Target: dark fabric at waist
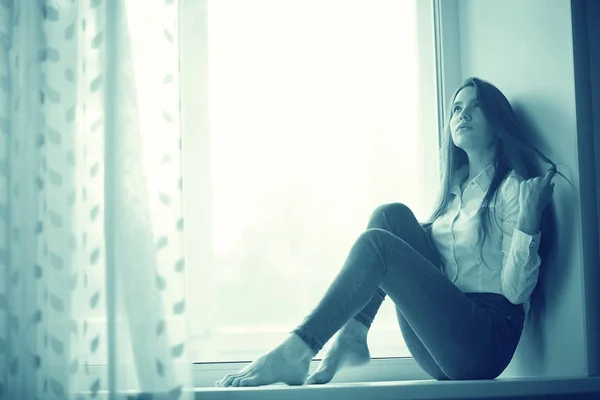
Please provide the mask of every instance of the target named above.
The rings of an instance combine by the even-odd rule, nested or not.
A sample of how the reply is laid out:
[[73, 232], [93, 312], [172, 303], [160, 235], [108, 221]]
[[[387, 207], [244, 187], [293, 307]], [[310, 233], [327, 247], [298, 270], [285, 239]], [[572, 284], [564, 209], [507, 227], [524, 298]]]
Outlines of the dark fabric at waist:
[[519, 319], [524, 320], [525, 316], [524, 308], [522, 304], [516, 305], [512, 303], [503, 295], [496, 293], [477, 293], [471, 292], [469, 293], [465, 293], [465, 295], [475, 301], [483, 307], [500, 315], [509, 319]]

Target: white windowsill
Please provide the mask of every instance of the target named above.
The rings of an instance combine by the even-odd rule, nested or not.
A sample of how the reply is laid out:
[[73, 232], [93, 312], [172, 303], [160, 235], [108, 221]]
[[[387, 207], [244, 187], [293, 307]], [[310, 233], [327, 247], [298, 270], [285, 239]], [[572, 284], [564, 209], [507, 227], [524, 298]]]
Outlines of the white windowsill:
[[[337, 374], [331, 383], [336, 384], [397, 381], [425, 380], [430, 378], [416, 363], [413, 358], [384, 358], [380, 359], [373, 359], [365, 366], [344, 369]], [[233, 363], [195, 364], [193, 367], [194, 387], [199, 388], [209, 388], [214, 387], [215, 382], [223, 378], [226, 374], [233, 373], [245, 367], [248, 363], [239, 362], [241, 363]], [[310, 373], [315, 372], [319, 364], [320, 360], [311, 362]]]
[[[568, 378], [556, 377], [498, 378], [494, 380], [464, 381], [437, 381], [432, 379], [419, 368], [413, 359], [407, 358], [396, 359], [374, 359], [365, 367], [344, 369], [331, 383], [324, 385], [290, 386], [280, 384], [251, 388], [217, 388], [213, 384], [227, 373], [236, 371], [248, 363], [194, 364], [194, 393], [196, 399], [207, 400], [247, 400], [344, 399], [362, 399], [377, 400], [381, 399], [426, 400], [466, 399], [489, 399], [504, 400], [532, 396], [536, 399], [551, 395], [554, 400], [593, 393], [594, 395], [576, 398], [577, 400], [592, 399], [600, 399], [600, 377], [574, 377]], [[108, 399], [107, 387], [102, 387], [98, 395], [98, 399]], [[120, 373], [133, 374], [133, 368], [127, 368]], [[311, 366], [311, 372], [316, 369], [318, 362], [314, 361]], [[98, 365], [92, 368], [106, 368]], [[133, 390], [125, 393], [133, 395]]]
[[482, 381], [449, 381], [421, 380], [386, 382], [332, 384], [303, 386], [294, 387], [279, 385], [253, 388], [201, 388], [195, 389], [196, 399], [209, 400], [218, 400], [222, 399], [233, 400], [264, 400], [345, 399], [349, 400], [356, 399], [401, 399], [405, 400], [480, 399], [503, 398], [510, 399], [522, 396], [538, 396], [559, 395], [572, 396], [576, 394], [600, 393], [600, 377], [583, 377], [581, 378], [543, 378], [501, 379]]

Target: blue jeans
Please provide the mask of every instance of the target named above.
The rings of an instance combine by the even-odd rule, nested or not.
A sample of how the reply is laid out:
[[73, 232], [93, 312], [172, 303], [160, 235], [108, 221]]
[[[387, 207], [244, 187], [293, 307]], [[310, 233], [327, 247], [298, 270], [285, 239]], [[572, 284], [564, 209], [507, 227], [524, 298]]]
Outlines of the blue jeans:
[[369, 327], [386, 295], [395, 303], [400, 328], [408, 349], [416, 361], [429, 375], [438, 380], [459, 379], [493, 379], [502, 373], [512, 359], [523, 329], [524, 313], [522, 305], [513, 305], [503, 295], [492, 293], [463, 293], [442, 273], [442, 261], [431, 239], [428, 227], [421, 225], [407, 206], [397, 203], [380, 206], [374, 211], [366, 229], [354, 243], [342, 268], [316, 307], [294, 331], [316, 354], [325, 344], [350, 318], [354, 318]]

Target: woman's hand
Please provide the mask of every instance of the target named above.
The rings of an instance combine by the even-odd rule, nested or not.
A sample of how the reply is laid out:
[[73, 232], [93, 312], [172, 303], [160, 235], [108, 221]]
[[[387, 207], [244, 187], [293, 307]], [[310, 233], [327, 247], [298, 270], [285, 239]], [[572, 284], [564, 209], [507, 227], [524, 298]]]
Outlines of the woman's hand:
[[526, 233], [532, 234], [539, 230], [540, 221], [542, 212], [549, 203], [553, 193], [554, 185], [551, 181], [557, 171], [552, 167], [544, 177], [537, 177], [522, 181], [520, 184], [519, 199], [520, 209], [518, 225], [519, 229]]

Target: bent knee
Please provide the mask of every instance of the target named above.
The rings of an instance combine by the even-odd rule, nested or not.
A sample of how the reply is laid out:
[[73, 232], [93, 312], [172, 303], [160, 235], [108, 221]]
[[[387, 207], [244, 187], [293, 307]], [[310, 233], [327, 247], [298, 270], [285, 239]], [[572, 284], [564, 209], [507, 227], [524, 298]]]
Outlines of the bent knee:
[[378, 247], [380, 247], [384, 244], [380, 243], [385, 240], [391, 235], [388, 231], [378, 228], [369, 228], [361, 233], [358, 238], [357, 242], [366, 243], [364, 242], [374, 243]]
[[388, 204], [383, 204], [377, 207], [373, 212], [370, 219], [370, 223], [377, 221], [382, 218], [390, 218], [395, 220], [416, 219], [413, 212], [408, 206], [403, 203], [386, 203]]
[[354, 245], [359, 247], [364, 251], [368, 249], [370, 251], [375, 252], [382, 255], [388, 250], [385, 250], [393, 246], [398, 246], [406, 243], [388, 231], [378, 228], [369, 228], [360, 234]]

